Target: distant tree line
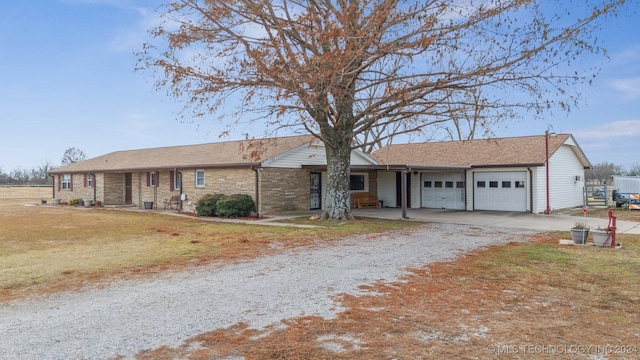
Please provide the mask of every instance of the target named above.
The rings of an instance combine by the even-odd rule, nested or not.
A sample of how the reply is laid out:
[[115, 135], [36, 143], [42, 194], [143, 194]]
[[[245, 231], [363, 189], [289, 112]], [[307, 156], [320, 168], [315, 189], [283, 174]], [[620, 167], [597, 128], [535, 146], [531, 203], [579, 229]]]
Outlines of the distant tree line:
[[[54, 168], [48, 161], [39, 166], [29, 169], [13, 169], [7, 173], [0, 167], [0, 185], [40, 185], [53, 184], [53, 179], [47, 174]], [[65, 152], [61, 160], [61, 166], [65, 166], [77, 162], [85, 160], [86, 156], [84, 152], [74, 147], [70, 147]]]
[[612, 180], [612, 175], [640, 176], [640, 163], [633, 163], [626, 169], [622, 166], [607, 162], [604, 162], [593, 165], [591, 169], [585, 171], [585, 180], [592, 182], [597, 182], [603, 184], [609, 184]]

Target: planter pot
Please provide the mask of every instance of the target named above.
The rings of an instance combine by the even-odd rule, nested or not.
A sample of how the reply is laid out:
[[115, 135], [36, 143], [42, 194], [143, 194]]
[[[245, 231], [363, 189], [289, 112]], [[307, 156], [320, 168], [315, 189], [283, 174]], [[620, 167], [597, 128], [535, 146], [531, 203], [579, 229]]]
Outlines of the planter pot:
[[148, 209], [153, 209], [153, 202], [146, 202], [145, 200], [144, 205], [144, 209], [150, 210]]
[[96, 201], [95, 204], [96, 207], [100, 207], [102, 206], [102, 202], [100, 201]]
[[59, 205], [60, 203], [60, 199], [54, 198], [53, 201], [53, 205]]
[[84, 206], [86, 207], [90, 207], [92, 204], [92, 200], [84, 200]]
[[48, 204], [47, 203], [47, 200], [41, 200], [41, 204], [44, 205]]
[[592, 230], [592, 240], [595, 246], [605, 247], [609, 247], [611, 244], [611, 234], [607, 233], [607, 231], [603, 230]]
[[585, 244], [589, 233], [589, 229], [571, 229], [571, 235], [574, 242], [574, 243], [579, 244]]

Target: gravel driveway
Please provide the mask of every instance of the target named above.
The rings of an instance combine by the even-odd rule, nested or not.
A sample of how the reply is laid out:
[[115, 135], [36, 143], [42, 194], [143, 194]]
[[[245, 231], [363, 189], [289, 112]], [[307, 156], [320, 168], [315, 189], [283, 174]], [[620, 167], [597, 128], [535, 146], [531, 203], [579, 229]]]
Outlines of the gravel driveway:
[[185, 272], [161, 274], [152, 279], [124, 281], [117, 281], [105, 288], [95, 288], [60, 294], [44, 299], [29, 299], [0, 305], [0, 359], [108, 359], [116, 357], [132, 358], [141, 350], [158, 348], [163, 345], [177, 346], [195, 335], [243, 322], [254, 328], [260, 328], [279, 323], [282, 319], [315, 315], [330, 319], [343, 309], [331, 298], [340, 293], [359, 294], [358, 286], [381, 280], [388, 282], [397, 280], [410, 267], [421, 267], [430, 263], [453, 258], [462, 252], [492, 244], [523, 240], [532, 231], [448, 224], [429, 224], [411, 230], [367, 237], [362, 236], [290, 250], [284, 249], [277, 254], [233, 264], [202, 267]]

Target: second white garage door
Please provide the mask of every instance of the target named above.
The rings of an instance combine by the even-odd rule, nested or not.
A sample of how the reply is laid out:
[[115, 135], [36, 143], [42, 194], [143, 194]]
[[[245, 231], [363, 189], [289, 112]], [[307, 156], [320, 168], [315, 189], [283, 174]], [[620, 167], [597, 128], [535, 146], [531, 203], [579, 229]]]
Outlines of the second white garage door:
[[474, 210], [518, 211], [527, 212], [526, 172], [522, 171], [512, 171], [510, 172], [476, 172], [474, 175]]

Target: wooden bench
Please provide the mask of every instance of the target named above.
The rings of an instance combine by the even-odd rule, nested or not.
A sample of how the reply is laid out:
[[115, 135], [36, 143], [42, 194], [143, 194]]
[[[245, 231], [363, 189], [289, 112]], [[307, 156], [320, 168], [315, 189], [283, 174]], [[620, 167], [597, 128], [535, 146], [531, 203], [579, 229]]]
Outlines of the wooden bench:
[[371, 207], [376, 208], [380, 207], [379, 198], [368, 193], [353, 193], [352, 198], [352, 206], [358, 209]]
[[176, 205], [176, 209], [180, 203], [180, 195], [174, 195], [169, 199], [165, 199], [164, 202], [164, 208], [166, 211], [166, 207], [169, 206], [171, 210], [172, 208], [173, 210], [173, 205]]

